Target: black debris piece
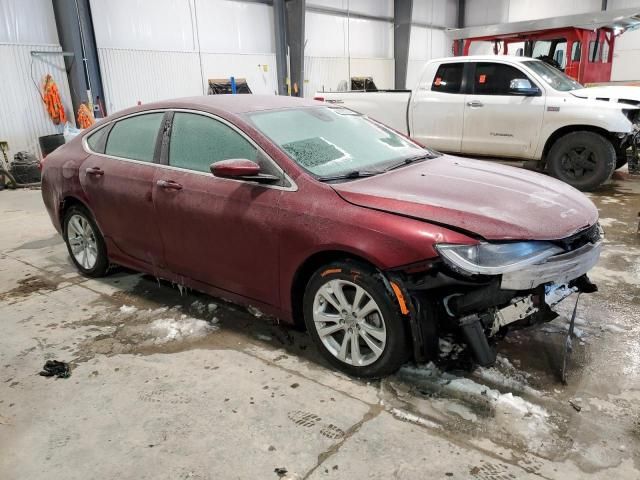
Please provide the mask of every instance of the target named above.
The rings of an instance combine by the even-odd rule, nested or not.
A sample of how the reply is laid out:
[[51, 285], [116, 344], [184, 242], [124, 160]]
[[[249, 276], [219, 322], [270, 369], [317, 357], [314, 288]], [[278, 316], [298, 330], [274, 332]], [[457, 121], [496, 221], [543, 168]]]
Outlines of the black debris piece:
[[281, 478], [285, 476], [288, 472], [286, 468], [282, 467], [278, 467], [274, 469], [274, 472]]
[[70, 367], [68, 363], [55, 360], [48, 360], [45, 364], [42, 371], [38, 374], [42, 376], [49, 377], [55, 376], [58, 378], [69, 378], [71, 374]]

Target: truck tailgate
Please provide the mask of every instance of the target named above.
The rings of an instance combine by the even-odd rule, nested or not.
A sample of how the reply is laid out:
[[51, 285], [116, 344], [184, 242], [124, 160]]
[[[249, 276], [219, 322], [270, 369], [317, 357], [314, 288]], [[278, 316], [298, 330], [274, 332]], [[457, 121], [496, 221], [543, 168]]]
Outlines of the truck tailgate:
[[323, 98], [326, 102], [346, 107], [366, 115], [404, 134], [408, 134], [407, 121], [407, 109], [411, 93], [410, 91], [385, 91], [381, 92], [319, 92], [315, 94], [315, 98]]

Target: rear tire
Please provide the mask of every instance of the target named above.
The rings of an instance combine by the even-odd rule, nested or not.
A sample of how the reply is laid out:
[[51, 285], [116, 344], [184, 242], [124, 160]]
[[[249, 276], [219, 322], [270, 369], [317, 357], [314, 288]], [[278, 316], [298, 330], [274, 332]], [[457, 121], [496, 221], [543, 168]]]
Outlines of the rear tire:
[[77, 269], [84, 275], [91, 277], [101, 277], [105, 275], [109, 267], [109, 262], [104, 239], [91, 213], [85, 208], [79, 205], [73, 205], [64, 213], [63, 228], [63, 235], [70, 256]]
[[565, 182], [582, 191], [592, 191], [607, 181], [615, 171], [617, 156], [615, 150], [611, 142], [601, 135], [587, 131], [580, 131], [567, 134], [557, 140], [551, 148], [547, 157], [548, 170], [551, 175]]
[[352, 376], [366, 378], [379, 378], [394, 372], [410, 358], [408, 319], [401, 314], [396, 298], [385, 284], [379, 273], [372, 268], [356, 262], [336, 261], [323, 267], [314, 273], [306, 287], [303, 302], [304, 319], [310, 335], [323, 356], [336, 368]]

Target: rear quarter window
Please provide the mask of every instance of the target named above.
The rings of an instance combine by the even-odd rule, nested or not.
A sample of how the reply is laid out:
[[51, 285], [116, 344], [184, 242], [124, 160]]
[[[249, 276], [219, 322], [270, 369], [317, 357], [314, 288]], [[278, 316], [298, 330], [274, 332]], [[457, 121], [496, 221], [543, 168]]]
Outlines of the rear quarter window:
[[163, 119], [164, 113], [159, 112], [155, 113], [142, 114], [120, 120], [115, 123], [111, 130], [106, 145], [105, 154], [135, 160], [149, 162], [153, 162], [158, 132]]
[[463, 63], [451, 63], [449, 64], [443, 64], [439, 66], [431, 86], [432, 91], [447, 93], [461, 93], [464, 65]]
[[106, 145], [106, 142], [110, 129], [108, 125], [91, 134], [87, 138], [87, 144], [90, 150], [97, 153], [104, 153]]

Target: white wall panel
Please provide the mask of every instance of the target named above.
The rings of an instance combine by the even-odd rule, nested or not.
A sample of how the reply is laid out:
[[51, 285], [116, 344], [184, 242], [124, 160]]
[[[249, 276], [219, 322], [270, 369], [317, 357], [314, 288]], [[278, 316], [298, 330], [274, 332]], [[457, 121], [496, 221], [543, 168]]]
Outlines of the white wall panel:
[[411, 33], [409, 55], [409, 60], [421, 60], [425, 61], [431, 59], [444, 57], [452, 55], [451, 46], [452, 44], [443, 30], [412, 26]]
[[196, 49], [192, 15], [192, 6], [189, 0], [90, 0], [97, 46], [104, 48], [116, 48], [140, 50], [175, 51], [192, 51]]
[[262, 53], [275, 54], [275, 45], [273, 21], [273, 7], [268, 5], [236, 2], [225, 0], [195, 0], [195, 11], [197, 21], [200, 46], [201, 51], [209, 53]]
[[509, 11], [509, 0], [470, 0], [465, 3], [465, 26], [472, 26], [493, 24], [502, 23], [508, 21]]
[[601, 0], [537, 0], [533, 1], [527, 0], [510, 0], [508, 10], [508, 21], [512, 22], [537, 19], [599, 11], [601, 10]]
[[316, 91], [336, 91], [339, 82], [349, 79], [349, 63], [347, 58], [343, 57], [316, 57], [306, 56], [304, 67], [305, 72], [304, 97], [312, 97]]
[[627, 8], [640, 7], [640, 0], [608, 0], [607, 6], [607, 10], [613, 10]]
[[105, 93], [107, 110], [109, 114], [136, 105], [139, 100], [143, 103], [172, 98], [187, 96], [202, 95], [203, 91], [198, 54], [194, 52], [180, 52], [97, 48], [102, 72], [102, 80]]
[[204, 78], [227, 78], [231, 76], [246, 79], [253, 93], [260, 94], [274, 94], [277, 90], [277, 75], [275, 65], [275, 54], [258, 55], [256, 54], [203, 54], [202, 58]]
[[18, 151], [26, 150], [34, 154], [39, 154], [38, 137], [62, 132], [63, 126], [56, 126], [51, 120], [45, 108], [40, 93], [45, 75], [50, 73], [56, 81], [67, 116], [72, 124], [74, 116], [64, 64], [62, 56], [53, 55], [40, 58], [31, 58], [30, 51], [35, 50], [58, 52], [62, 49], [58, 46], [33, 45], [0, 45], [0, 65], [2, 65], [2, 88], [0, 88], [0, 140], [9, 142], [10, 161]]
[[[348, 9], [353, 12], [377, 16], [393, 17], [393, 0], [348, 0], [347, 5]], [[421, 2], [425, 0], [417, 0]]]
[[393, 24], [389, 22], [374, 21], [361, 19], [349, 19], [349, 45], [350, 57], [385, 58], [393, 58]]
[[346, 33], [347, 29], [347, 19], [344, 17], [307, 12], [305, 16], [305, 34], [306, 40], [305, 55], [321, 57], [347, 57], [347, 37]]
[[414, 1], [412, 17], [415, 22], [430, 24], [441, 26], [455, 27], [457, 22], [457, 0], [421, 0]]
[[48, 1], [38, 0], [0, 0], [0, 43], [48, 45], [59, 45], [52, 3]]
[[394, 89], [394, 71], [395, 67], [393, 59], [361, 58], [351, 58], [350, 68], [352, 77], [359, 76], [372, 77], [378, 89]]

